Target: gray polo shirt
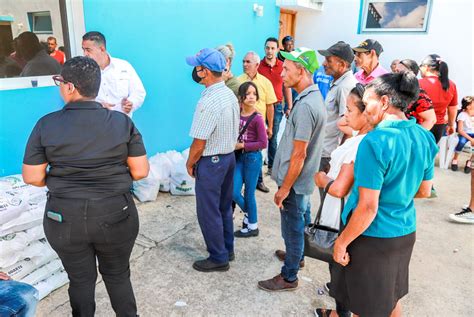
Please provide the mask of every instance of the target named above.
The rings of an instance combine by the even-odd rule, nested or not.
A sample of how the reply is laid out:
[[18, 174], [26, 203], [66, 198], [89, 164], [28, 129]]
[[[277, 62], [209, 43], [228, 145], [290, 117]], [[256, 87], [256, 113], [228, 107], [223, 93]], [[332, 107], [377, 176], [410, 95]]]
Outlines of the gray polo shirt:
[[350, 92], [356, 85], [357, 81], [351, 70], [349, 70], [339, 78], [333, 82], [326, 97], [325, 103], [327, 114], [327, 121], [325, 129], [325, 134], [322, 157], [329, 158], [331, 154], [339, 144], [343, 134], [337, 126], [337, 123], [344, 114], [346, 110], [346, 101]]
[[308, 87], [299, 94], [294, 101], [294, 105], [289, 117], [274, 159], [272, 174], [272, 178], [280, 186], [281, 186], [288, 171], [291, 156], [293, 149], [293, 142], [296, 140], [308, 142], [307, 155], [305, 159], [303, 169], [294, 184], [293, 188], [297, 194], [310, 195], [314, 190], [315, 186], [313, 177], [319, 168], [322, 150], [322, 146], [324, 135], [324, 126], [326, 122], [326, 113], [322, 96], [317, 85], [314, 84]]

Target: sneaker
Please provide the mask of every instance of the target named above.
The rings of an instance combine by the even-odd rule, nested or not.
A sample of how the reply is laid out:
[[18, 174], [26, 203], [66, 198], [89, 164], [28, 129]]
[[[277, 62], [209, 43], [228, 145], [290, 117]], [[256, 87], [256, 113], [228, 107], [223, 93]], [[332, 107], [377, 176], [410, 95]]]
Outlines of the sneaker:
[[265, 193], [269, 193], [270, 191], [270, 190], [263, 182], [258, 184], [257, 183], [257, 188], [258, 190], [263, 192]]
[[258, 228], [253, 230], [246, 227], [244, 230], [244, 228], [240, 230], [234, 232], [234, 236], [238, 238], [243, 238], [254, 237], [258, 236], [259, 232], [259, 230]]
[[208, 259], [203, 259], [205, 260], [199, 260], [194, 262], [193, 264], [193, 268], [198, 271], [203, 272], [211, 272], [228, 271], [230, 267], [228, 262], [226, 263], [215, 263]]
[[[277, 250], [275, 251], [275, 255], [281, 262], [285, 261], [286, 253], [285, 251], [281, 250]], [[305, 264], [304, 258], [302, 261], [301, 259], [299, 266], [300, 268], [304, 268]]]
[[474, 212], [468, 207], [462, 210], [462, 211], [455, 214], [450, 214], [449, 217], [452, 220], [459, 223], [474, 224]]
[[272, 292], [279, 291], [291, 291], [295, 290], [298, 286], [298, 280], [291, 282], [286, 281], [280, 274], [270, 279], [258, 282], [258, 287], [263, 290]]

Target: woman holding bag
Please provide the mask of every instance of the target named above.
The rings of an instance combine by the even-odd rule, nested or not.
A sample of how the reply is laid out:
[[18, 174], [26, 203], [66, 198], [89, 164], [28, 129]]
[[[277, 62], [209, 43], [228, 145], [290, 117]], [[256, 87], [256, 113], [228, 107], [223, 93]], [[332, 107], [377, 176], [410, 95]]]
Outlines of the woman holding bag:
[[416, 123], [415, 119], [408, 120], [404, 112], [409, 104], [418, 98], [419, 84], [413, 72], [400, 73], [382, 75], [368, 85], [364, 94], [363, 101], [366, 107], [364, 113], [368, 121], [376, 127], [360, 142], [354, 166], [354, 184], [349, 198], [341, 215], [344, 227], [334, 245], [333, 260], [338, 263], [331, 271], [331, 283], [330, 294], [345, 305], [357, 316], [373, 317], [398, 317], [402, 314], [399, 300], [408, 293], [408, 279], [409, 264], [416, 237], [416, 212], [414, 204], [414, 197], [429, 197], [434, 173], [434, 158], [438, 150], [434, 139], [431, 133]]
[[[365, 89], [363, 85], [359, 83], [351, 91], [347, 99], [347, 109], [344, 115], [347, 125], [358, 134], [348, 139], [331, 153], [330, 168], [328, 174], [321, 172], [316, 173], [314, 178], [317, 186], [324, 189], [327, 188], [327, 192], [323, 204], [319, 224], [335, 229], [339, 229], [341, 209], [341, 199], [346, 197], [349, 193], [353, 185], [354, 179], [354, 164], [359, 144], [365, 136], [373, 127], [367, 120], [364, 114], [365, 106], [362, 99]], [[350, 312], [346, 309], [336, 300], [336, 310], [317, 308], [315, 312], [317, 316], [337, 316], [341, 317], [350, 316]], [[330, 264], [329, 268], [331, 272], [332, 265]]]
[[[236, 145], [236, 165], [234, 173], [234, 188], [233, 199], [238, 206], [244, 211], [245, 215], [243, 220], [242, 229], [235, 232], [233, 236], [244, 238], [258, 236], [259, 233], [257, 221], [257, 208], [255, 194], [259, 174], [262, 164], [262, 155], [261, 150], [266, 148], [268, 142], [265, 125], [262, 115], [256, 112], [255, 105], [259, 98], [257, 86], [252, 82], [245, 82], [239, 87], [238, 98], [241, 105], [240, 130], [237, 144]], [[242, 197], [242, 187], [245, 183], [244, 195]]]

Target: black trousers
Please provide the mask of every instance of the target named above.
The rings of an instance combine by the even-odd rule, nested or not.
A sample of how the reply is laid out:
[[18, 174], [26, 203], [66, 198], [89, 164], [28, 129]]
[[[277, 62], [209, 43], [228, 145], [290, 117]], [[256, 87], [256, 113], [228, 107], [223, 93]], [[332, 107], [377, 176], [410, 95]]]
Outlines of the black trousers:
[[[49, 195], [46, 207], [46, 211], [43, 223], [46, 237], [52, 247], [58, 254], [70, 279], [69, 293], [73, 316], [94, 316], [95, 310], [95, 285], [97, 277], [96, 259], [99, 265], [99, 270], [102, 276], [114, 310], [117, 317], [136, 316], [137, 310], [136, 303], [130, 279], [129, 259], [138, 233], [139, 225], [137, 210], [130, 193], [98, 200], [63, 198], [56, 197]], [[62, 223], [47, 217], [48, 210], [62, 215]]]
[[434, 136], [435, 138], [435, 142], [438, 143], [446, 130], [447, 124], [435, 124], [430, 131]]

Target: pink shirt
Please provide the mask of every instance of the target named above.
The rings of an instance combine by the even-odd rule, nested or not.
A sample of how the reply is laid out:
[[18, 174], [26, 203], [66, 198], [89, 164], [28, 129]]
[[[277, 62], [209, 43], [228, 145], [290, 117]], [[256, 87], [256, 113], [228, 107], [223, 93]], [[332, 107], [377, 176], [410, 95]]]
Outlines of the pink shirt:
[[355, 74], [355, 77], [360, 84], [366, 85], [376, 78], [382, 75], [390, 73], [386, 70], [379, 64], [367, 77], [365, 74], [363, 69], [362, 71], [362, 69]]

